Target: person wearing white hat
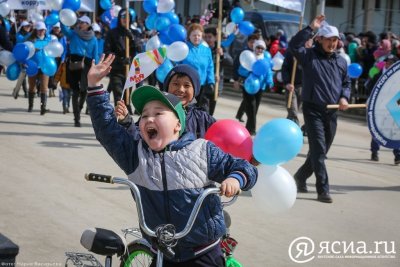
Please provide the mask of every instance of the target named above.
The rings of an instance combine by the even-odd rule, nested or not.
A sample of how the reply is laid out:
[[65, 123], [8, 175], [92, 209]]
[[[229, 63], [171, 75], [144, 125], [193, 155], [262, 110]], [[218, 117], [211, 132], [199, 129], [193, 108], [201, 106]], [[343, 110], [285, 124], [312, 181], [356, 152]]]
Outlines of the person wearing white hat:
[[34, 29], [28, 40], [33, 43], [36, 51], [34, 56], [31, 59], [37, 63], [39, 69], [37, 74], [29, 76], [28, 79], [29, 90], [28, 97], [28, 112], [32, 112], [33, 108], [34, 97], [36, 93], [38, 81], [40, 82], [40, 93], [41, 105], [40, 114], [43, 115], [50, 110], [46, 109], [47, 101], [47, 93], [48, 89], [49, 75], [50, 75], [44, 67], [46, 67], [44, 59], [48, 56], [44, 53], [44, 48], [50, 41], [50, 35], [46, 34], [47, 30], [45, 23], [41, 21], [39, 21], [34, 24]]
[[85, 15], [77, 19], [79, 20], [75, 27], [71, 29], [63, 24], [61, 26], [62, 31], [69, 40], [69, 60], [67, 60], [67, 76], [72, 92], [72, 104], [74, 116], [74, 127], [81, 127], [80, 120], [80, 114], [86, 100], [87, 92], [87, 74], [91, 65], [93, 60], [97, 63], [99, 61], [98, 48], [98, 43], [91, 25], [91, 19]]
[[28, 39], [31, 33], [33, 28], [32, 29], [32, 24], [27, 21], [23, 21], [18, 28], [18, 32], [16, 35], [16, 41], [17, 43], [24, 42]]
[[[325, 164], [326, 155], [334, 139], [336, 133], [337, 123], [337, 110], [327, 109], [327, 105], [332, 104], [339, 104], [339, 110], [346, 110], [348, 107], [348, 101], [350, 97], [351, 86], [350, 79], [347, 73], [347, 61], [336, 53], [339, 37], [339, 33], [336, 27], [332, 26], [324, 25], [325, 15], [319, 15], [314, 19], [310, 25], [297, 33], [291, 40], [289, 44], [289, 48], [302, 67], [303, 73], [303, 88], [302, 92], [303, 110], [304, 121], [309, 143], [309, 151], [305, 162], [294, 175], [297, 186], [298, 192], [306, 193], [307, 189], [306, 180], [314, 173], [316, 177], [316, 187], [318, 196], [317, 200], [326, 203], [332, 203], [332, 199], [330, 195], [328, 175]], [[313, 33], [320, 29], [317, 36], [315, 46], [311, 48], [305, 48], [306, 41], [311, 38]]]

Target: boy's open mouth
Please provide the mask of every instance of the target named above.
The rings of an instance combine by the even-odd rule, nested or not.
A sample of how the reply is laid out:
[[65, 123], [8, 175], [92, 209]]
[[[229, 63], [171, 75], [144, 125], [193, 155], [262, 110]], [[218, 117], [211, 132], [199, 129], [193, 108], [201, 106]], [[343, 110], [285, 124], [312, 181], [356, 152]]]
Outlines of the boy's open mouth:
[[150, 127], [146, 129], [147, 134], [150, 139], [152, 139], [156, 137], [158, 132], [155, 128]]

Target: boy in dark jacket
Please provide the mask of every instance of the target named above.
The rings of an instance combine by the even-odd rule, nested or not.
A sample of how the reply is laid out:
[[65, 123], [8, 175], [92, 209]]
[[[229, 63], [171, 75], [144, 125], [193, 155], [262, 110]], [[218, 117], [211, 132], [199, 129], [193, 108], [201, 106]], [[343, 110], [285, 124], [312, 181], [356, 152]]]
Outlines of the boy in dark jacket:
[[[209, 141], [202, 139], [193, 140], [193, 134], [184, 132], [186, 121], [185, 112], [179, 98], [171, 94], [163, 92], [152, 86], [145, 86], [138, 89], [132, 94], [132, 104], [142, 117], [139, 123], [140, 135], [138, 129], [131, 135], [117, 122], [112, 105], [109, 102], [109, 95], [100, 84], [101, 79], [109, 73], [114, 56], [110, 55], [106, 59], [102, 58], [98, 65], [93, 64], [88, 75], [89, 88], [87, 100], [94, 129], [97, 138], [118, 165], [138, 187], [142, 196], [145, 219], [150, 228], [154, 229], [158, 225], [170, 223], [176, 226], [178, 232], [182, 230], [186, 223], [195, 201], [206, 187], [214, 186], [215, 182], [221, 183], [221, 194], [229, 197], [237, 193], [240, 189], [247, 190], [254, 186], [257, 179], [257, 170], [245, 160], [235, 158], [225, 153]], [[192, 230], [186, 237], [182, 238], [174, 248], [175, 254], [174, 258], [164, 259], [164, 266], [172, 266], [178, 262], [183, 266], [225, 266], [224, 259], [219, 245], [220, 239], [226, 231], [220, 199], [217, 195], [212, 195], [205, 200]], [[153, 241], [145, 236], [149, 242]], [[156, 266], [154, 261], [151, 266]]]
[[[171, 69], [171, 70], [166, 77], [163, 86], [163, 90], [179, 97], [186, 112], [186, 131], [194, 134], [196, 138], [203, 138], [209, 127], [216, 121], [214, 117], [209, 114], [203, 109], [197, 106], [193, 101], [200, 91], [200, 79], [196, 70], [192, 67], [186, 64], [180, 64]], [[115, 110], [119, 123], [125, 127], [131, 132], [134, 126], [132, 117], [128, 116], [128, 111], [123, 101], [119, 101]]]

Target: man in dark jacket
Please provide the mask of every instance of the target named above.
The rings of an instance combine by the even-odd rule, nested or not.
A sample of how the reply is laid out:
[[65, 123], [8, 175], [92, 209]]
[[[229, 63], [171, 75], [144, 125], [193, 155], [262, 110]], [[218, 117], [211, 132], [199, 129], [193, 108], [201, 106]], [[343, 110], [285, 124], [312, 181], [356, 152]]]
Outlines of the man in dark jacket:
[[[347, 64], [345, 60], [336, 53], [336, 50], [339, 38], [339, 33], [336, 27], [324, 25], [322, 28], [322, 23], [325, 19], [325, 15], [318, 15], [310, 25], [296, 34], [289, 43], [289, 48], [298, 61], [301, 65], [303, 70], [303, 89], [302, 94], [303, 108], [303, 112], [309, 144], [309, 150], [306, 161], [294, 175], [297, 184], [298, 192], [307, 192], [306, 180], [314, 173], [316, 177], [316, 187], [318, 195], [318, 201], [328, 203], [332, 203], [332, 199], [329, 193], [329, 185], [328, 176], [325, 164], [326, 155], [333, 141], [336, 132], [337, 122], [337, 110], [327, 109], [327, 104], [339, 104], [339, 110], [346, 110], [348, 107], [348, 100], [350, 96], [350, 79], [347, 73]], [[305, 43], [317, 29], [319, 28], [316, 45], [312, 48], [304, 48]]]
[[[141, 36], [138, 31], [131, 29], [127, 30], [126, 25], [126, 9], [121, 9], [118, 15], [118, 25], [107, 33], [104, 46], [104, 54], [115, 54], [115, 59], [112, 65], [112, 69], [110, 73], [110, 80], [107, 91], [111, 93], [113, 92], [115, 106], [117, 102], [123, 98], [122, 93], [127, 74], [126, 71], [126, 66], [130, 65], [131, 60], [136, 54], [141, 52], [140, 41]], [[129, 58], [126, 57], [126, 37], [129, 37]], [[129, 26], [131, 25], [132, 17], [129, 16], [130, 19]]]

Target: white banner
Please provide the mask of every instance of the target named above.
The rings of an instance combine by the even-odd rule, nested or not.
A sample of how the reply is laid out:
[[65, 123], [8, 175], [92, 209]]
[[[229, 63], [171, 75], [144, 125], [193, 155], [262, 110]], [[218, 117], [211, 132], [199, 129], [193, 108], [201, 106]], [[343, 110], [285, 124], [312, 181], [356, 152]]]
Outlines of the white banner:
[[288, 9], [292, 10], [297, 11], [303, 14], [304, 12], [305, 0], [259, 0], [270, 4], [275, 5]]
[[[7, 1], [3, 1], [8, 3], [11, 10], [26, 10], [33, 9], [44, 10], [48, 10], [50, 9], [47, 4], [45, 0], [5, 0]], [[95, 1], [93, 0], [81, 0], [81, 7], [78, 11], [94, 12], [95, 8]]]

